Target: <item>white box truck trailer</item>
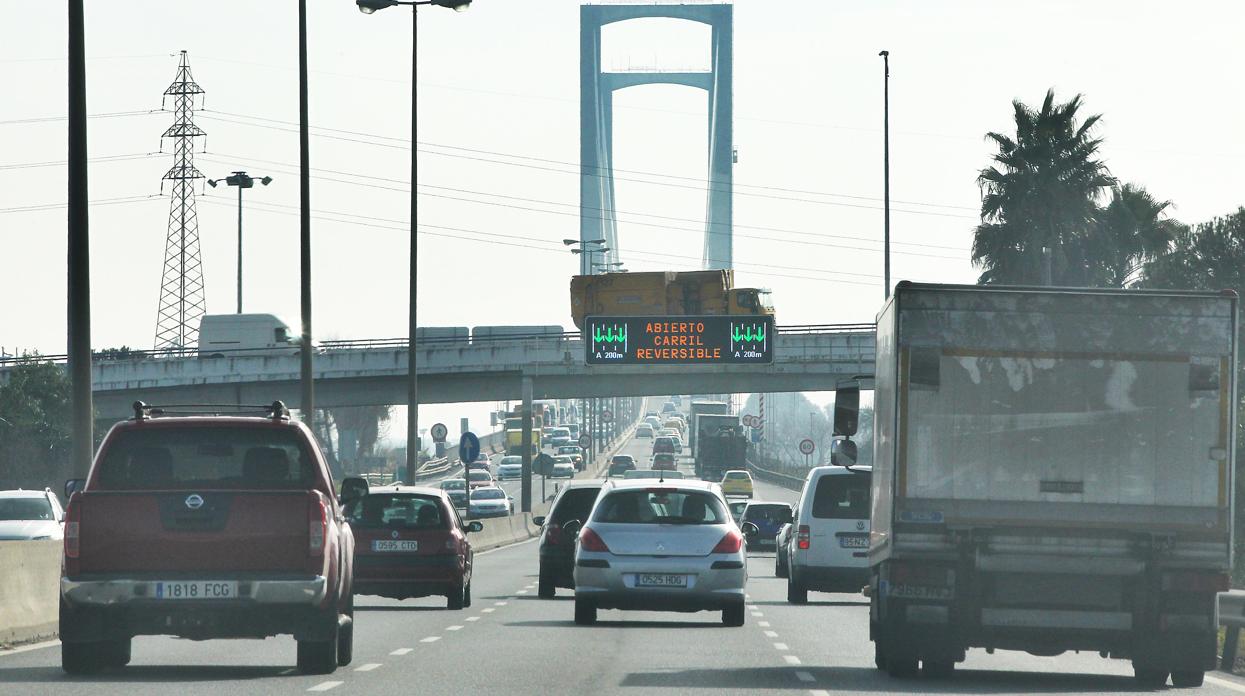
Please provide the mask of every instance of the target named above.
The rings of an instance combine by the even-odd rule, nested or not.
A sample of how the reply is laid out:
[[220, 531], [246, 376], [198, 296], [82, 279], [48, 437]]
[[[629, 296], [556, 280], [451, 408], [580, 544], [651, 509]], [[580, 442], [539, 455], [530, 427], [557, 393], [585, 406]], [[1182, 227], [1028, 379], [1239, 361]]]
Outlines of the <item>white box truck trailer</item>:
[[870, 633], [878, 667], [897, 676], [913, 674], [921, 661], [927, 673], [950, 673], [969, 647], [1020, 650], [1042, 656], [1078, 649], [1131, 660], [1138, 680], [1145, 685], [1199, 685], [1216, 656], [1216, 592], [1227, 589], [1232, 547], [1237, 301], [1236, 294], [901, 284], [878, 316], [870, 548]]

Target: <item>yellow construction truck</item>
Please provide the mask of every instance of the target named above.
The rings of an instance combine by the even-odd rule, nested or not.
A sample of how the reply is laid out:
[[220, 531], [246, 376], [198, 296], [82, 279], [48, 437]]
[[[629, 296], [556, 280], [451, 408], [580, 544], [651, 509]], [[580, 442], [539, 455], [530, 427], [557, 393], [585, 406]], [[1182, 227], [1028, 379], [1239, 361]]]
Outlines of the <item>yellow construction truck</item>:
[[570, 289], [573, 324], [582, 330], [586, 316], [703, 315], [774, 315], [768, 290], [752, 288], [735, 288], [733, 270], [724, 270], [617, 273], [572, 276]]

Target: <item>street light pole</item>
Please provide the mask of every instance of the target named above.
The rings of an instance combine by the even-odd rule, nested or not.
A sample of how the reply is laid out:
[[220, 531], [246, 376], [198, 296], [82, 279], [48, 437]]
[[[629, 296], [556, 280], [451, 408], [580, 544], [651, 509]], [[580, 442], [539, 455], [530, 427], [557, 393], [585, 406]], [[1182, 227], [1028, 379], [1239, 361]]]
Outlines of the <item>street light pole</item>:
[[[237, 314], [241, 314], [243, 305], [242, 281], [243, 269], [243, 228], [242, 223], [243, 189], [252, 188], [256, 179], [243, 171], [234, 171], [231, 175], [222, 179], [208, 179], [207, 184], [214, 188], [222, 181], [226, 182], [229, 186], [236, 186], [238, 190], [238, 234], [237, 257]], [[258, 180], [266, 187], [272, 182], [272, 177], [264, 176]]]
[[879, 54], [884, 60], [884, 299], [888, 299], [891, 287], [890, 278], [890, 209], [889, 184], [889, 51], [883, 50]]
[[90, 330], [90, 278], [85, 53], [83, 0], [70, 0], [68, 6], [68, 247], [68, 293], [67, 360], [71, 380], [72, 442], [72, 478], [85, 478], [89, 471], [93, 454], [93, 438]]

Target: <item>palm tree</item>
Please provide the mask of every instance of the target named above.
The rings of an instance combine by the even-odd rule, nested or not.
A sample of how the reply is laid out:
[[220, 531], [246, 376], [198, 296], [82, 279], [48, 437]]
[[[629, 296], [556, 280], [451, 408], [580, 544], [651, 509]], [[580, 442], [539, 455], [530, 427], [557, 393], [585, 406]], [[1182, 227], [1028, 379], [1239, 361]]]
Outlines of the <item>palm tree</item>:
[[1052, 282], [1064, 285], [1086, 285], [1092, 281], [1090, 251], [1099, 195], [1116, 181], [1097, 157], [1102, 140], [1091, 135], [1101, 115], [1089, 116], [1079, 126], [1076, 119], [1082, 103], [1080, 94], [1063, 104], [1055, 104], [1053, 90], [1048, 90], [1040, 110], [1035, 111], [1018, 100], [1013, 101], [1016, 137], [992, 132], [985, 137], [999, 148], [991, 166], [980, 171], [977, 181], [982, 192], [981, 224], [976, 229], [972, 253], [973, 263], [983, 269], [979, 283], [1037, 284], [1043, 281], [1043, 249], [1049, 249]]
[[1096, 234], [1093, 239], [1092, 256], [1098, 263], [1096, 285], [1111, 287], [1126, 287], [1136, 283], [1143, 268], [1148, 264], [1169, 252], [1184, 226], [1180, 222], [1163, 216], [1171, 205], [1171, 201], [1158, 201], [1142, 187], [1126, 183], [1122, 188], [1114, 186], [1110, 203], [1099, 212]]

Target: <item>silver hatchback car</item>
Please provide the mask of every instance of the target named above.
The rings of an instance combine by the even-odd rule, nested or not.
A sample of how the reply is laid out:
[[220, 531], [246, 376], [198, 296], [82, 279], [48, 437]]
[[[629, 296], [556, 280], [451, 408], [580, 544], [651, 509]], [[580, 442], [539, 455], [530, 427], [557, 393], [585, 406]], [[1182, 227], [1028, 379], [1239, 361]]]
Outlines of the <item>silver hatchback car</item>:
[[734, 523], [716, 483], [688, 480], [657, 482], [650, 480], [621, 480], [606, 483], [588, 519], [579, 531], [574, 567], [576, 624], [589, 625], [596, 621], [597, 609], [628, 609], [688, 612], [721, 610], [725, 626], [744, 625], [747, 570], [742, 534]]

